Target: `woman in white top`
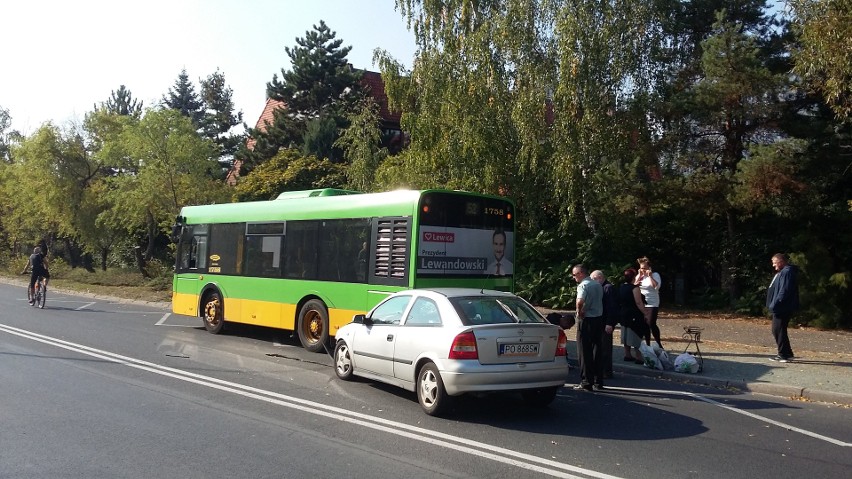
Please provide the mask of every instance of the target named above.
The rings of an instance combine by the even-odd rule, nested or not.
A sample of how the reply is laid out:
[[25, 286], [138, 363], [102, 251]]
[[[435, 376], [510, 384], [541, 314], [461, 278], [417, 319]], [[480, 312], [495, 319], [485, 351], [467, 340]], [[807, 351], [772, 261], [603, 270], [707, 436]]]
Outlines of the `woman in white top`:
[[[652, 271], [650, 261], [647, 257], [643, 257], [636, 260], [639, 266], [639, 271], [636, 277], [634, 284], [638, 285], [647, 309], [646, 320], [650, 328], [651, 333], [660, 348], [662, 348], [660, 337], [660, 330], [657, 324], [657, 320], [660, 303], [660, 299], [659, 292], [661, 284], [661, 279], [660, 274]], [[646, 343], [650, 345], [650, 338], [646, 338]]]

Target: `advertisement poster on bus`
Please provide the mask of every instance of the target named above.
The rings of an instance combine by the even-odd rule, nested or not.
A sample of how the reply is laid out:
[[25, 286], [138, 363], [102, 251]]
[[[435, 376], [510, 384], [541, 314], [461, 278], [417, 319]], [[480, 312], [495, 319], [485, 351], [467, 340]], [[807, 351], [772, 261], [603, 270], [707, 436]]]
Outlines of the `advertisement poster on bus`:
[[512, 231], [459, 228], [422, 226], [418, 240], [417, 273], [421, 275], [463, 275], [510, 276], [514, 274], [514, 235]]

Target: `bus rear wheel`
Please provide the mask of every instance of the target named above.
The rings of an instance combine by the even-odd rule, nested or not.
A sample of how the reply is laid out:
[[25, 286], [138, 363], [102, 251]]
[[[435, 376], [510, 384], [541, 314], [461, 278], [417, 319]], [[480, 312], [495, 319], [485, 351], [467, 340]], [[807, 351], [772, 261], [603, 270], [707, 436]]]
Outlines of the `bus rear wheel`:
[[224, 310], [221, 296], [217, 291], [205, 293], [202, 309], [202, 318], [204, 322], [205, 329], [210, 333], [217, 334], [223, 330], [224, 326]]
[[297, 325], [297, 332], [301, 343], [304, 348], [311, 352], [320, 352], [324, 350], [329, 340], [329, 321], [327, 309], [323, 302], [316, 300], [309, 300], [304, 304], [300, 310]]

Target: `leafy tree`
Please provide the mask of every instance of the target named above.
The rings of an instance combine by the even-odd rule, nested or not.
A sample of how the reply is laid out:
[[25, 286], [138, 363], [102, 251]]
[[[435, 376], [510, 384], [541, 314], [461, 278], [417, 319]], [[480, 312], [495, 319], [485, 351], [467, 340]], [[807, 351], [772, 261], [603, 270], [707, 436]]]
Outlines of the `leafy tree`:
[[163, 98], [163, 102], [167, 107], [178, 111], [183, 115], [189, 118], [197, 129], [201, 127], [204, 114], [203, 104], [195, 91], [195, 87], [189, 79], [186, 70], [183, 69], [176, 80], [174, 85]]
[[6, 191], [9, 209], [3, 223], [4, 229], [19, 241], [45, 240], [52, 250], [56, 239], [64, 240], [66, 258], [72, 266], [80, 266], [79, 247], [74, 240], [77, 232], [78, 219], [77, 214], [82, 204], [82, 192], [98, 172], [98, 166], [93, 163], [83, 141], [82, 135], [77, 131], [63, 131], [48, 122], [14, 149], [16, 162], [8, 167], [7, 174]]
[[326, 159], [320, 160], [312, 156], [303, 156], [296, 150], [284, 149], [272, 158], [258, 167], [249, 175], [242, 178], [235, 188], [234, 197], [235, 201], [251, 201], [275, 199], [281, 192], [333, 187], [344, 187], [346, 171], [343, 165], [333, 163]]
[[[143, 102], [137, 100], [132, 98], [132, 92], [123, 85], [121, 85], [118, 91], [113, 90], [109, 99], [105, 102], [101, 103], [100, 108], [104, 109], [109, 112], [119, 115], [132, 116], [137, 118], [141, 115]], [[98, 110], [98, 105], [95, 105], [95, 109]]]
[[852, 113], [852, 51], [847, 47], [852, 41], [852, 0], [794, 0], [790, 2], [792, 8], [794, 25], [798, 33], [799, 44], [795, 52], [795, 71], [824, 96], [825, 100], [833, 109], [839, 119], [848, 119]]
[[214, 158], [215, 149], [211, 142], [200, 138], [190, 120], [175, 110], [151, 110], [136, 124], [130, 125], [116, 138], [109, 141], [119, 143], [108, 147], [115, 151], [122, 151], [130, 161], [126, 172], [110, 180], [109, 198], [112, 208], [100, 214], [97, 221], [122, 228], [130, 234], [140, 230], [144, 232], [143, 257], [146, 261], [153, 258], [158, 237], [167, 231], [181, 207], [189, 204], [210, 203], [223, 201], [225, 197], [225, 186], [214, 178], [218, 166]]
[[350, 125], [341, 135], [335, 144], [344, 151], [344, 156], [350, 165], [347, 170], [348, 184], [349, 188], [360, 191], [369, 191], [374, 183], [374, 175], [379, 166], [388, 155], [387, 149], [380, 147], [382, 141], [380, 128], [379, 105], [371, 98], [366, 98], [359, 112], [350, 116]]
[[12, 118], [8, 110], [1, 107], [0, 105], [0, 161], [8, 163], [12, 161], [10, 154], [10, 150], [12, 143], [21, 139], [20, 134], [16, 131], [11, 129], [11, 122]]
[[602, 1], [579, 1], [561, 2], [510, 0], [495, 2], [408, 1], [397, 1], [398, 8], [412, 23], [420, 53], [410, 74], [383, 52], [377, 52], [391, 108], [403, 111], [402, 128], [411, 134], [411, 147], [399, 157], [386, 161], [378, 175], [391, 183], [402, 182], [411, 186], [446, 186], [511, 196], [526, 213], [523, 228], [549, 228], [559, 224], [565, 229], [585, 228], [588, 234], [595, 234], [597, 219], [596, 205], [610, 192], [604, 190], [610, 183], [592, 174], [630, 157], [628, 147], [633, 123], [627, 108], [647, 81], [643, 69], [652, 26], [652, 13], [643, 1], [618, 2], [617, 7]]
[[243, 175], [273, 156], [282, 148], [301, 148], [305, 154], [316, 154], [333, 162], [339, 162], [343, 160], [342, 152], [335, 148], [330, 148], [338, 136], [338, 132], [348, 126], [347, 115], [355, 109], [362, 96], [359, 73], [348, 64], [347, 56], [352, 47], [341, 47], [342, 43], [324, 22], [320, 21], [305, 37], [296, 39], [297, 46], [284, 48], [291, 61], [292, 67], [289, 71], [282, 69], [280, 81], [276, 73], [267, 85], [267, 97], [283, 103], [284, 107], [275, 111], [272, 123], [263, 128], [251, 129], [248, 135], [255, 140], [253, 149], [241, 148], [238, 156], [242, 162]]

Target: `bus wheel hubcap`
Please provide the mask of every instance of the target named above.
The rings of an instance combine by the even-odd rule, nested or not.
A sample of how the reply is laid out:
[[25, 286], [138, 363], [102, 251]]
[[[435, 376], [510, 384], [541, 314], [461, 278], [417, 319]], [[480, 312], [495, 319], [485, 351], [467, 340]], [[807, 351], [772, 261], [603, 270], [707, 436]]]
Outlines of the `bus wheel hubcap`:
[[215, 302], [211, 302], [207, 304], [205, 314], [206, 320], [211, 323], [215, 323], [216, 321], [217, 306]]

